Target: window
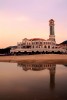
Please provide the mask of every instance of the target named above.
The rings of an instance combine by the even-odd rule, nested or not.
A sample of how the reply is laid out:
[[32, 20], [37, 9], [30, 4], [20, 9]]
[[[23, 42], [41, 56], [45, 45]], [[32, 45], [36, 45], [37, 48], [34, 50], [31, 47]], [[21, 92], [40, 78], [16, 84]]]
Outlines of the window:
[[34, 46], [33, 47], [34, 49]]
[[22, 47], [25, 48], [25, 46]]
[[47, 48], [45, 45], [44, 48]]
[[45, 42], [44, 43], [45, 45]]
[[50, 48], [50, 46], [47, 47]]
[[35, 43], [38, 44], [38, 42]]
[[42, 42], [39, 43], [42, 44]]
[[52, 48], [54, 48], [53, 46]]

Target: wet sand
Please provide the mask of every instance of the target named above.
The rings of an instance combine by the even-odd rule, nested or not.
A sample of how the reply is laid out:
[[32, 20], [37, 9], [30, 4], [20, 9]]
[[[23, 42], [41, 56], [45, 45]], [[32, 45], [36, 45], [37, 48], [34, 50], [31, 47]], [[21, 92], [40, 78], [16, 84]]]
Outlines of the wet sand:
[[29, 55], [15, 56], [0, 56], [0, 62], [41, 62], [54, 63], [66, 63], [67, 65], [67, 55], [59, 54], [42, 54], [40, 55]]

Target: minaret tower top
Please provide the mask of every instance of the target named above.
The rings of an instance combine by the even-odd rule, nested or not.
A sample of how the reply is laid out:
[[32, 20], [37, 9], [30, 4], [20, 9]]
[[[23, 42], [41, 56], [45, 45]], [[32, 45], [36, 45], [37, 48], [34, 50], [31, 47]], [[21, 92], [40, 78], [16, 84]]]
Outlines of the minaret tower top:
[[55, 26], [54, 21], [55, 20], [51, 19], [49, 21], [50, 32], [49, 39], [55, 41], [55, 38], [54, 27]]
[[51, 19], [49, 21], [49, 26], [54, 26], [54, 21], [55, 20]]
[[50, 31], [50, 35], [54, 35], [54, 20], [52, 19], [49, 20]]

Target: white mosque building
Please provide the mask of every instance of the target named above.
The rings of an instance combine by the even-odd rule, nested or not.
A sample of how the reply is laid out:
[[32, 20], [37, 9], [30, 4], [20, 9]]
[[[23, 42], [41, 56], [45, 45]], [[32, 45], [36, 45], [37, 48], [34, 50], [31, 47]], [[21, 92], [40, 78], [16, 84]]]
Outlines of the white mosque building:
[[15, 53], [20, 53], [18, 52], [23, 53], [37, 53], [35, 52], [39, 53], [37, 52], [41, 53], [45, 53], [50, 52], [48, 53], [52, 52], [56, 52], [54, 53], [59, 52], [63, 53], [66, 52], [65, 49], [62, 48], [56, 45], [55, 35], [54, 30], [54, 24], [55, 26], [54, 21], [55, 20], [51, 19], [49, 21], [49, 26], [50, 30], [49, 39], [46, 40], [41, 38], [35, 38], [29, 39], [25, 38], [21, 41], [23, 42], [17, 43], [17, 48], [13, 48], [9, 51], [14, 54]]

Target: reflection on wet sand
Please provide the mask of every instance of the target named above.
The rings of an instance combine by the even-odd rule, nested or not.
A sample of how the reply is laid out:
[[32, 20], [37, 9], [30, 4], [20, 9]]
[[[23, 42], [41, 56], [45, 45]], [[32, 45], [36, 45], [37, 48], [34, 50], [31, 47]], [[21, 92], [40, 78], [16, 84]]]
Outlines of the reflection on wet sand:
[[55, 88], [55, 76], [56, 64], [51, 64], [37, 63], [24, 63], [21, 62], [17, 63], [17, 66], [22, 67], [23, 70], [26, 71], [30, 70], [35, 71], [39, 71], [43, 70], [48, 69], [50, 73], [50, 88], [51, 90]]
[[65, 67], [66, 65], [65, 66], [61, 64], [62, 65], [58, 64], [48, 64], [44, 62], [30, 62], [32, 63], [26, 62], [28, 63], [22, 62], [24, 63], [20, 62], [18, 64], [18, 62], [16, 63], [0, 63], [0, 100], [67, 100], [67, 67]]

